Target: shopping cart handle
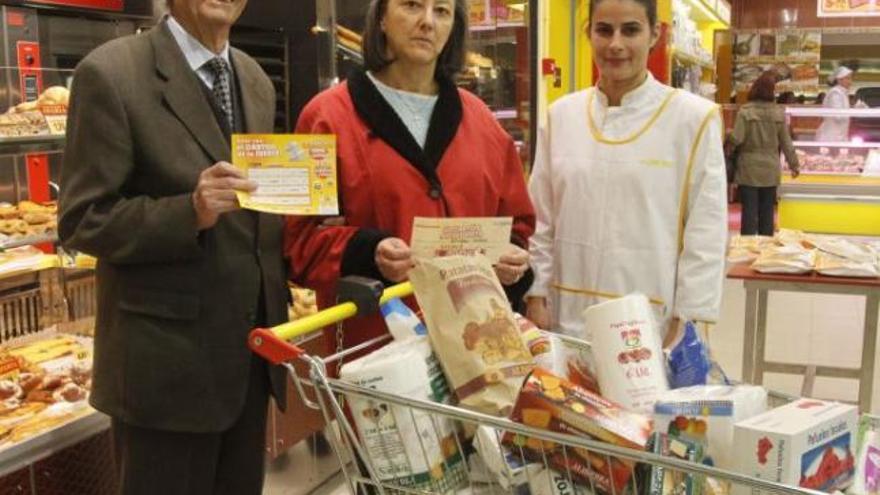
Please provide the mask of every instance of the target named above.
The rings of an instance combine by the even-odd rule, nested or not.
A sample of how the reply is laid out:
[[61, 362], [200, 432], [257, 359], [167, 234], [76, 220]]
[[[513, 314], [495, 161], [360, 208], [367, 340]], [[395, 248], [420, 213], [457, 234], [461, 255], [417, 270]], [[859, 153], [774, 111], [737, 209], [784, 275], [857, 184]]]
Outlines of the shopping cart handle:
[[[251, 331], [248, 341], [250, 349], [275, 365], [298, 357], [304, 353], [300, 348], [287, 342], [293, 339], [310, 334], [354, 316], [362, 313], [361, 308], [353, 302], [345, 302], [311, 315], [267, 329], [258, 328]], [[411, 295], [413, 290], [409, 281], [385, 289], [379, 298], [380, 305], [393, 298], [402, 298]]]
[[278, 337], [271, 329], [258, 328], [251, 331], [248, 342], [251, 350], [273, 365], [278, 365], [283, 363], [292, 361], [300, 357], [305, 352], [301, 348]]

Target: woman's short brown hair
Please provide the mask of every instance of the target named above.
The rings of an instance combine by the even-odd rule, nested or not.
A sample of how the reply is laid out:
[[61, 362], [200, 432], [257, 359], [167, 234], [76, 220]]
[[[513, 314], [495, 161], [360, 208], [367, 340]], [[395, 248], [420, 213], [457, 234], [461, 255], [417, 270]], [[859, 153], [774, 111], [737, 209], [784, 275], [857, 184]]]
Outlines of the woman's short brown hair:
[[[449, 38], [438, 58], [435, 77], [443, 76], [451, 79], [463, 69], [466, 52], [466, 41], [468, 33], [468, 0], [454, 0], [454, 15], [453, 28]], [[365, 69], [374, 72], [380, 71], [392, 63], [394, 59], [388, 59], [386, 52], [386, 38], [381, 26], [381, 21], [385, 14], [389, 0], [371, 0], [368, 7], [362, 47]]]
[[748, 101], [757, 101], [774, 102], [775, 100], [776, 74], [772, 71], [765, 71], [751, 86], [748, 96]]

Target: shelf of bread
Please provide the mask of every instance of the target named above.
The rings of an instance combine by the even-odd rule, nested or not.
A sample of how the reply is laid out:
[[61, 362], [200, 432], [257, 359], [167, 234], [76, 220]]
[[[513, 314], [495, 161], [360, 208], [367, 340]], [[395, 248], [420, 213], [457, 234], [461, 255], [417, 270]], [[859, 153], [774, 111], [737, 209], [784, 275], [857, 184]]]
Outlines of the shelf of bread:
[[31, 246], [20, 247], [0, 252], [0, 278], [8, 278], [27, 273], [56, 268], [60, 266], [59, 256], [52, 254], [46, 254], [35, 247]]
[[9, 153], [19, 153], [37, 151], [50, 151], [63, 149], [66, 130], [66, 123], [67, 107], [69, 100], [69, 92], [66, 88], [59, 86], [53, 86], [45, 90], [37, 100], [22, 103], [9, 108], [6, 113], [0, 114], [0, 152]]
[[47, 242], [55, 242], [57, 238], [57, 202], [39, 203], [25, 200], [15, 205], [8, 203], [0, 203], [0, 250]]
[[[87, 400], [91, 385], [92, 339], [59, 332], [56, 328], [13, 340], [0, 346], [0, 473], [15, 464], [28, 462], [27, 456], [45, 452], [45, 443], [55, 449], [64, 447], [58, 443], [66, 436], [71, 444], [106, 427], [106, 421], [92, 416], [100, 416], [88, 404]], [[84, 428], [84, 424], [77, 424], [86, 418], [85, 424], [95, 428]]]

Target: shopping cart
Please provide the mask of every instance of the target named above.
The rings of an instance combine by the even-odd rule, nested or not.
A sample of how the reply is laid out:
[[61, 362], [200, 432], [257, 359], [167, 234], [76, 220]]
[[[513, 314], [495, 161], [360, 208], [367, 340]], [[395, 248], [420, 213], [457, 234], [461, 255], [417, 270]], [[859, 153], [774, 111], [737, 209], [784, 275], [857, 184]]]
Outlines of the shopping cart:
[[[324, 358], [306, 354], [291, 341], [354, 316], [368, 314], [392, 298], [409, 296], [413, 289], [408, 282], [381, 291], [374, 286], [354, 299], [305, 318], [269, 329], [254, 329], [248, 339], [251, 349], [272, 363], [287, 368], [298, 392], [308, 406], [321, 411], [328, 426], [325, 433], [340, 463], [341, 470], [352, 494], [412, 493], [505, 494], [579, 495], [589, 492], [610, 495], [658, 495], [652, 488], [652, 469], [663, 469], [674, 482], [673, 495], [696, 493], [746, 495], [773, 493], [797, 495], [818, 495], [822, 492], [767, 481], [704, 465], [579, 437], [531, 427], [505, 419], [445, 404], [375, 390], [330, 377], [327, 370], [353, 354], [381, 345], [392, 337], [383, 336]], [[378, 405], [396, 426], [411, 425], [418, 431], [416, 449], [423, 458], [417, 459], [401, 454], [400, 445], [385, 435], [366, 443], [358, 434], [346, 404], [359, 400]], [[602, 463], [628, 466], [632, 474], [623, 488], [603, 477]], [[558, 460], [560, 451], [566, 467], [570, 456], [591, 459], [587, 473], [576, 473], [549, 462], [551, 447]], [[476, 461], [473, 435], [479, 426], [489, 426], [495, 441], [483, 442]], [[508, 435], [540, 445], [537, 451], [524, 451], [522, 442], [515, 442], [519, 447], [501, 447], [501, 439]], [[771, 405], [779, 405], [797, 398], [785, 394], [769, 392]], [[298, 376], [292, 363], [299, 360], [308, 364], [308, 376]], [[494, 470], [485, 465], [487, 456], [496, 456], [503, 468]], [[588, 343], [556, 335], [571, 344], [589, 347]], [[313, 387], [315, 400], [308, 399], [305, 388]], [[694, 491], [685, 490], [688, 485], [701, 487]], [[486, 443], [497, 452], [486, 453]], [[447, 452], [438, 457], [438, 445]], [[714, 492], [701, 488], [715, 486]], [[603, 480], [604, 489], [596, 490]]]

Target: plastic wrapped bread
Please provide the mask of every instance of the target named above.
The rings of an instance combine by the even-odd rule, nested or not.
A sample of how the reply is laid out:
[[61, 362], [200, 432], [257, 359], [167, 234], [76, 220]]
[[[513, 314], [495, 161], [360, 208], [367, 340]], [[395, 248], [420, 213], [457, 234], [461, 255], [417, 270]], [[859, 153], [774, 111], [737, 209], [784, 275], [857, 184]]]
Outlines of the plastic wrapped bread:
[[764, 250], [751, 266], [753, 270], [763, 273], [798, 274], [808, 273], [813, 270], [815, 263], [815, 251], [803, 248], [799, 245], [789, 245], [769, 248]]

